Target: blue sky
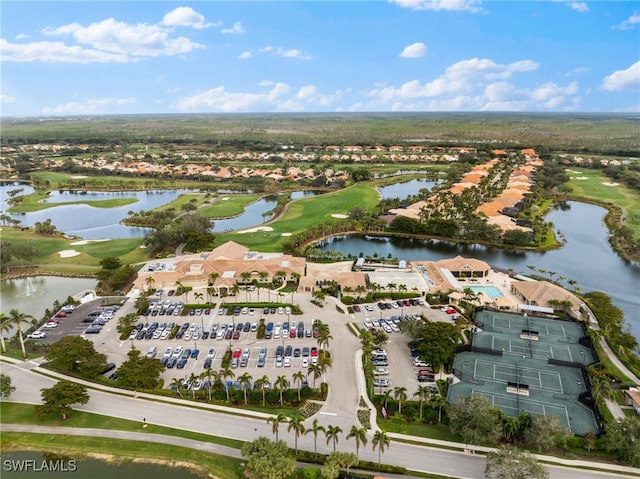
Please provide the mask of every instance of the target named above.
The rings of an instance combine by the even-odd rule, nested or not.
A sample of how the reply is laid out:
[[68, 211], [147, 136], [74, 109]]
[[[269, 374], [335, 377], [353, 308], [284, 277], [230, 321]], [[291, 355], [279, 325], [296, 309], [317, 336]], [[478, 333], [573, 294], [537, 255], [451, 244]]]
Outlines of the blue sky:
[[504, 111], [640, 112], [640, 1], [509, 1], [445, 0], [233, 2], [200, 1], [184, 2], [41, 1], [2, 1], [0, 9], [1, 116], [235, 112]]

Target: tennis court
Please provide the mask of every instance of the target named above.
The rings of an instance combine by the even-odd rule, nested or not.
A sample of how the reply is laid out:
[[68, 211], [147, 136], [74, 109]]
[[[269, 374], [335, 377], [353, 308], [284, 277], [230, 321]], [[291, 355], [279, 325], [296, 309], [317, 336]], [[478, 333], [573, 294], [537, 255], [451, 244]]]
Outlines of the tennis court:
[[473, 394], [484, 394], [507, 415], [516, 417], [520, 412], [528, 412], [533, 415], [543, 414], [557, 416], [560, 421], [575, 434], [583, 435], [590, 431], [599, 432], [599, 426], [593, 411], [578, 400], [587, 389], [587, 381], [583, 375], [583, 367], [595, 361], [592, 351], [581, 338], [584, 334], [581, 326], [570, 322], [538, 317], [528, 319], [522, 315], [482, 310], [475, 322], [481, 329], [475, 333], [471, 350], [457, 355], [454, 361], [454, 380], [449, 393], [449, 403], [455, 403], [458, 397]]

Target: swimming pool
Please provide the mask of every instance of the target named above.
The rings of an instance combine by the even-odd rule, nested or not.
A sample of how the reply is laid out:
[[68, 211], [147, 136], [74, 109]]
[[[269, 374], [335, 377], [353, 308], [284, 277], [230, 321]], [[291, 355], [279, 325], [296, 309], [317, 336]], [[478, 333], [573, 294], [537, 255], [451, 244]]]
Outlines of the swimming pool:
[[471, 286], [470, 289], [476, 293], [483, 293], [487, 297], [494, 299], [503, 297], [504, 296], [498, 288], [494, 286]]

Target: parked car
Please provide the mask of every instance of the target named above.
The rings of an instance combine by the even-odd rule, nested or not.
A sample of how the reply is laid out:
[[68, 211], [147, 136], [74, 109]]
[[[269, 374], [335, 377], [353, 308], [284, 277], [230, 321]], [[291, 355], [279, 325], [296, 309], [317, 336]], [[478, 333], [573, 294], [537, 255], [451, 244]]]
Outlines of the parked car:
[[35, 331], [27, 336], [29, 340], [30, 339], [42, 339], [46, 337], [46, 333], [42, 331]]
[[388, 379], [380, 378], [376, 378], [373, 382], [375, 387], [380, 387], [385, 388], [390, 387], [390, 383]]

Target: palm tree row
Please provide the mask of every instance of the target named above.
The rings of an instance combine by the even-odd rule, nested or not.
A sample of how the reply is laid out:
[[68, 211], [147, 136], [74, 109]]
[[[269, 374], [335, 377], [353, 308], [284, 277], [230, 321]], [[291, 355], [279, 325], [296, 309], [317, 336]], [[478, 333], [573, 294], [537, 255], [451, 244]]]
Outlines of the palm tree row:
[[[271, 424], [276, 443], [279, 439], [279, 428], [280, 424], [288, 423], [287, 430], [289, 432], [294, 431], [294, 444], [296, 455], [298, 451], [298, 438], [302, 435], [313, 434], [314, 438], [314, 454], [317, 458], [317, 438], [320, 432], [324, 433], [328, 446], [331, 442], [335, 453], [342, 429], [338, 426], [329, 425], [323, 426], [319, 424], [318, 419], [314, 419], [312, 425], [307, 429], [304, 425], [304, 419], [298, 416], [288, 416], [282, 413], [267, 419], [267, 423]], [[378, 449], [378, 465], [381, 466], [381, 455], [390, 445], [390, 438], [384, 429], [375, 432], [372, 441], [372, 448], [374, 452]], [[353, 438], [356, 446], [356, 457], [359, 458], [359, 450], [361, 446], [366, 446], [368, 442], [367, 431], [364, 427], [353, 425], [346, 437], [347, 440]]]
[[23, 359], [27, 359], [27, 355], [24, 340], [22, 324], [28, 324], [33, 325], [37, 322], [33, 316], [23, 313], [16, 309], [11, 309], [8, 316], [3, 313], [0, 313], [0, 339], [2, 351], [5, 354], [7, 351], [3, 333], [11, 331], [15, 328], [17, 329], [17, 333], [21, 346]]

